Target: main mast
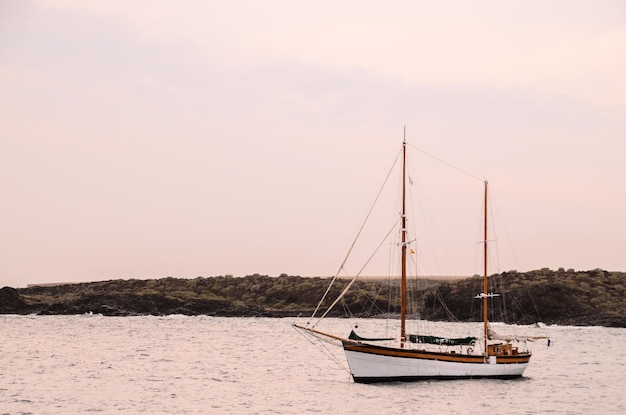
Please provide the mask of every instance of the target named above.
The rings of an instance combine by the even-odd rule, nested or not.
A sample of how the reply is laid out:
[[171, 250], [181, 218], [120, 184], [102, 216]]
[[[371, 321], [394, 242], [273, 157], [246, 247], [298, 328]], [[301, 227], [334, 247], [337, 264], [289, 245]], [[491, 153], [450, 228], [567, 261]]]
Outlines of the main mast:
[[404, 343], [406, 339], [405, 323], [406, 319], [406, 284], [407, 286], [406, 277], [406, 238], [406, 184], [406, 127], [404, 131], [403, 148], [402, 186], [402, 202], [401, 225], [401, 333], [400, 337], [401, 343], [401, 347], [404, 347]]
[[488, 257], [488, 248], [487, 244], [488, 238], [487, 231], [488, 233], [487, 218], [487, 206], [488, 200], [487, 193], [488, 183], [486, 179], [484, 182], [484, 216], [483, 220], [484, 224], [483, 259], [484, 268], [483, 273], [483, 312], [484, 334], [484, 352], [487, 357], [488, 324], [488, 319], [488, 267], [487, 263]]

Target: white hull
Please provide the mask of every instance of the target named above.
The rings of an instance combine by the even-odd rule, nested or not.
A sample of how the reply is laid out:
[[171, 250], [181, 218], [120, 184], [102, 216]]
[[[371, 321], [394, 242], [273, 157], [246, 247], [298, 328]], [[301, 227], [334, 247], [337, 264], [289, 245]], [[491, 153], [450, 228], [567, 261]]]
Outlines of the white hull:
[[511, 378], [520, 377], [528, 366], [528, 362], [522, 363], [496, 363], [497, 359], [494, 355], [491, 360], [494, 363], [477, 363], [446, 361], [428, 358], [413, 358], [383, 355], [345, 350], [346, 357], [353, 377], [355, 381], [365, 383], [391, 381], [405, 381], [425, 379], [451, 379], [474, 378]]

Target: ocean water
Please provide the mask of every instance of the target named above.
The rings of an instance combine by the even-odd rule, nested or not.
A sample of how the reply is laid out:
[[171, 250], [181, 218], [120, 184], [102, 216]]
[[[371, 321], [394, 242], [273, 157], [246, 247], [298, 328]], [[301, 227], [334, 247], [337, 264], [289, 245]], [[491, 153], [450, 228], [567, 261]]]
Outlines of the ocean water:
[[[498, 327], [498, 331], [524, 330], [527, 334], [550, 335], [552, 347], [542, 340], [533, 345], [534, 356], [524, 378], [516, 380], [469, 380], [365, 385], [353, 383], [346, 369], [342, 351], [336, 347], [320, 348], [290, 326], [294, 319], [189, 317], [183, 316], [149, 317], [57, 316], [3, 316], [0, 321], [0, 414], [306, 414], [485, 413], [537, 414], [626, 414], [626, 360], [623, 348], [626, 343], [626, 329], [591, 327]], [[355, 324], [359, 324], [359, 333], [365, 335], [378, 320], [329, 319], [330, 328], [335, 332], [347, 334]], [[467, 323], [447, 323], [442, 325], [442, 331], [462, 334], [475, 327]]]

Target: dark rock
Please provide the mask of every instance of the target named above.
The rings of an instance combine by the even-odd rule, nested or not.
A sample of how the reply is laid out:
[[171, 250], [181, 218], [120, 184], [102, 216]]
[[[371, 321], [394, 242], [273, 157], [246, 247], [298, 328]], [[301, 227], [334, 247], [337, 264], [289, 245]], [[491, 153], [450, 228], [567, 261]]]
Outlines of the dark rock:
[[7, 314], [7, 313], [16, 314], [22, 314], [28, 312], [28, 308], [18, 291], [14, 288], [8, 287], [4, 287], [0, 289], [0, 313]]
[[[155, 280], [114, 280], [86, 283], [31, 287], [19, 289], [7, 287], [0, 289], [0, 313], [78, 314], [95, 313], [110, 316], [155, 315], [179, 314], [190, 315], [290, 317], [309, 316], [327, 289], [329, 279], [285, 275], [275, 278], [256, 274], [240, 278], [230, 276], [192, 279], [182, 279], [169, 277]], [[614, 327], [626, 327], [626, 304], [624, 300], [626, 273], [595, 270], [583, 272], [542, 269], [525, 273], [507, 272], [494, 276], [498, 284], [492, 289], [501, 295], [490, 300], [490, 320], [514, 324], [531, 324], [536, 322], [565, 325], [598, 325]], [[482, 290], [482, 278], [468, 278], [452, 282], [430, 281], [426, 284], [415, 284], [412, 293], [421, 303], [409, 313], [424, 319], [450, 321], [478, 321], [482, 319], [482, 302], [473, 297]], [[327, 315], [333, 317], [374, 317], [399, 313], [399, 301], [390, 296], [398, 287], [371, 281], [356, 281], [351, 292]], [[328, 293], [328, 298], [335, 298], [348, 282], [340, 280]]]

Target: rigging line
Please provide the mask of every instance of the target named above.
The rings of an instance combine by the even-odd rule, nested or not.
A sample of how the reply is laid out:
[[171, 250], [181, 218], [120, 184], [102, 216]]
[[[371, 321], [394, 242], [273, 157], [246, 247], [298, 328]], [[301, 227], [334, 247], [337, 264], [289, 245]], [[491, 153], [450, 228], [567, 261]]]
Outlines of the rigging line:
[[[349, 371], [349, 369], [344, 365], [342, 363], [330, 350], [325, 343], [321, 338], [315, 335], [306, 333], [294, 327], [299, 334], [315, 347], [323, 354], [332, 361], [336, 363], [341, 369]], [[308, 337], [312, 336], [316, 340], [315, 342]]]
[[534, 308], [537, 315], [542, 322], [542, 317], [536, 304], [532, 295], [532, 293], [528, 285], [526, 285], [526, 289], [527, 291]]
[[445, 301], [439, 290], [439, 287], [435, 287], [433, 291], [432, 291], [435, 297], [439, 302], [441, 306], [448, 316], [448, 317], [456, 322], [461, 322], [449, 308], [445, 302]]
[[470, 177], [480, 181], [484, 183], [485, 180], [460, 168], [453, 165], [427, 152], [415, 146], [408, 143], [406, 144], [408, 145], [420, 152], [447, 166], [452, 168]]
[[342, 300], [346, 293], [351, 287], [356, 280], [361, 274], [373, 258], [392, 232], [396, 227], [397, 223], [396, 221], [391, 228], [373, 252], [365, 263], [358, 272], [340, 294], [336, 300], [332, 303], [313, 326], [313, 327], [323, 319], [340, 300]]
[[383, 288], [383, 284], [379, 285], [378, 290], [375, 294], [375, 298], [373, 298], [367, 297], [367, 298], [370, 302], [371, 303], [369, 311], [368, 310], [367, 315], [368, 317], [373, 315], [373, 312], [375, 308], [378, 312], [378, 314], [383, 314], [383, 310], [376, 304], [377, 299], [379, 298]]
[[[443, 253], [448, 264], [451, 265], [454, 272], [454, 266], [448, 248], [445, 243], [436, 219], [430, 204], [428, 201], [427, 195], [421, 185], [421, 180], [416, 179], [417, 181], [416, 190], [415, 194], [421, 203], [422, 208], [420, 211], [423, 222], [423, 231], [421, 232], [428, 240], [432, 246], [436, 246], [434, 242], [443, 249]], [[422, 255], [423, 250], [421, 247], [417, 248], [418, 242], [416, 242], [416, 251], [420, 251], [420, 258], [422, 258], [425, 270], [429, 268], [425, 256]], [[439, 258], [434, 250], [432, 256], [436, 270], [437, 269], [441, 269], [439, 262]], [[413, 219], [413, 223], [417, 223], [415, 220], [415, 214], [418, 209], [411, 209]], [[413, 197], [409, 198], [409, 202], [413, 205]], [[412, 196], [414, 194], [411, 186], [409, 190]], [[432, 222], [432, 226], [428, 225]]]
[[314, 318], [322, 304], [325, 300], [331, 288], [337, 279], [339, 274], [343, 269], [355, 246], [357, 241], [365, 226], [374, 208], [394, 169], [399, 159], [399, 155], [403, 152], [399, 152], [395, 159], [376, 196], [368, 211], [366, 216], [362, 223], [362, 224], [347, 253], [339, 268], [333, 277], [324, 294], [318, 303], [307, 324]]
[[[493, 202], [493, 200], [490, 196], [488, 200], [489, 214], [489, 223], [493, 225], [491, 225], [491, 232], [494, 236], [492, 240], [494, 242], [492, 252], [490, 256], [490, 264], [498, 273], [501, 271], [500, 266], [500, 259], [499, 244], [496, 242], [498, 241], [497, 228], [495, 225], [495, 220]], [[492, 275], [495, 272], [491, 271]]]
[[[504, 233], [505, 239], [514, 259], [514, 262], [517, 270], [521, 267], [519, 265], [520, 263], [517, 254], [514, 249], [513, 243], [512, 243], [510, 238], [503, 218], [502, 217], [501, 212], [497, 203], [497, 199], [493, 195], [493, 186], [490, 186], [490, 192], [492, 196], [490, 198], [490, 202], [493, 206], [491, 209], [495, 214], [498, 220], [498, 224], [502, 229]], [[495, 224], [495, 217], [494, 222]]]

